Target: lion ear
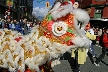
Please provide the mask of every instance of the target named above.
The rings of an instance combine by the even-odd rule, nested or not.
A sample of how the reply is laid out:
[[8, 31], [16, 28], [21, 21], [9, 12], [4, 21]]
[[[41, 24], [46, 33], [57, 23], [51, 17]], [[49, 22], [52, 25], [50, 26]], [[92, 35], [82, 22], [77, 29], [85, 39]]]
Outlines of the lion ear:
[[78, 9], [73, 9], [73, 13], [75, 17], [77, 20], [82, 22], [82, 28], [86, 28], [85, 27], [88, 23], [90, 19], [89, 14], [84, 10], [77, 8]]
[[78, 2], [76, 2], [73, 4], [73, 8], [78, 8], [79, 5]]

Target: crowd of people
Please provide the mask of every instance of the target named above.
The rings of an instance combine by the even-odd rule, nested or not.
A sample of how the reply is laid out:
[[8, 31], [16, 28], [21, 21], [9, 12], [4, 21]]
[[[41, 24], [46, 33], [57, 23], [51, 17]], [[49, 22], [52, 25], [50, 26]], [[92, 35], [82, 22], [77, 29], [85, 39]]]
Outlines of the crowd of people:
[[25, 18], [24, 18], [19, 21], [15, 19], [13, 20], [7, 19], [9, 20], [1, 19], [0, 17], [0, 29], [9, 28], [7, 29], [15, 30], [19, 32], [24, 35], [27, 35], [31, 30], [31, 29], [35, 23], [29, 21]]
[[[95, 36], [95, 38], [93, 39], [90, 38], [92, 42], [91, 46], [90, 47], [91, 52], [93, 57], [96, 57], [97, 53], [96, 55], [94, 49], [93, 45], [95, 45], [101, 48], [102, 48], [102, 54], [98, 56], [99, 57], [95, 60], [97, 61], [94, 61], [94, 65], [99, 66], [100, 66], [99, 62], [105, 57], [106, 54], [108, 57], [108, 27], [99, 28], [99, 27], [96, 28], [92, 26], [91, 25], [90, 29], [86, 30], [87, 31], [91, 32], [89, 33]], [[89, 37], [88, 35], [87, 37]]]

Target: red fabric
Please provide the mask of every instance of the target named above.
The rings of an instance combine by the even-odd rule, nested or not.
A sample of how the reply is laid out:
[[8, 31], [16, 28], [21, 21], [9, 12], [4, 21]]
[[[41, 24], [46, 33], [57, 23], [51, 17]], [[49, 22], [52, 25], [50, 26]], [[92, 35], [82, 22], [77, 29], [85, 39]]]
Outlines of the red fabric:
[[15, 38], [16, 41], [19, 42], [22, 38], [23, 37], [19, 37]]
[[107, 49], [108, 47], [108, 34], [104, 34], [103, 37], [103, 44]]
[[33, 72], [29, 69], [28, 69], [23, 72]]
[[33, 27], [33, 24], [30, 24], [30, 27]]
[[98, 42], [100, 40], [100, 36], [97, 36], [96, 39]]
[[73, 3], [71, 4], [74, 4], [75, 0], [69, 0]]
[[59, 6], [63, 6], [68, 4], [68, 2], [64, 2]]

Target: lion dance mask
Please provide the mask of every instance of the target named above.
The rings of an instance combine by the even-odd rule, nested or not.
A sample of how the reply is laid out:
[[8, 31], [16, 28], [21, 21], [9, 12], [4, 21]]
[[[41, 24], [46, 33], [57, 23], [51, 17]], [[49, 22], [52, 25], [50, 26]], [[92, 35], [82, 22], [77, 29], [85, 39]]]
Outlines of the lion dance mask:
[[[88, 48], [90, 44], [90, 43], [89, 39], [85, 36], [84, 31], [83, 31], [86, 25], [89, 21], [89, 16], [85, 11], [81, 9], [75, 8], [74, 4], [71, 4], [73, 3], [69, 1], [64, 4], [62, 4], [59, 2], [58, 1], [55, 5], [48, 13], [44, 18], [41, 23], [41, 25], [38, 25], [32, 28], [31, 33], [28, 35], [24, 35], [24, 36], [17, 32], [6, 29], [0, 30], [0, 67], [7, 68], [12, 72], [15, 71], [16, 68], [22, 72], [24, 72], [25, 68], [25, 64], [26, 65], [31, 69], [39, 71], [39, 66], [40, 66], [46, 63], [46, 61], [49, 61], [54, 58], [58, 58], [61, 54], [63, 54], [73, 48], [83, 47]], [[81, 22], [81, 24], [78, 23]]]

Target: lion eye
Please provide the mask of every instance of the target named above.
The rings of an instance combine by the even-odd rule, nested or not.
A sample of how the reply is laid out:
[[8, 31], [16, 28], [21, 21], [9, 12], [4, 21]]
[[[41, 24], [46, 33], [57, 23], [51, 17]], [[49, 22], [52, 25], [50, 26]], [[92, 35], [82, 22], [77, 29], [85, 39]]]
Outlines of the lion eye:
[[66, 32], [68, 28], [67, 24], [65, 22], [59, 21], [61, 22], [55, 22], [52, 26], [52, 31], [55, 36], [61, 36], [66, 33]]
[[57, 29], [58, 31], [62, 31], [63, 27], [62, 26], [58, 26]]

